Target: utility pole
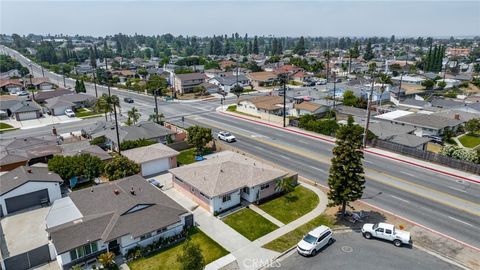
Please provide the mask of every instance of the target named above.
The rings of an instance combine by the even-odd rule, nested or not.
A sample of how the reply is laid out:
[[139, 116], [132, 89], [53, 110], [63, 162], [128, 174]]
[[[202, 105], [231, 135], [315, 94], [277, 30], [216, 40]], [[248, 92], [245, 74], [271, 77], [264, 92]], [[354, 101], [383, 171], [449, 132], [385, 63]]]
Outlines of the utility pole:
[[98, 94], [96, 82], [96, 68], [94, 68], [93, 76], [93, 80], [94, 84], [95, 94], [96, 98], [98, 98]]
[[110, 85], [110, 79], [108, 73], [108, 71], [107, 58], [104, 58], [105, 66], [105, 71], [107, 82], [107, 86], [109, 98], [111, 96]]
[[41, 66], [42, 73], [42, 77], [45, 77], [44, 70], [43, 66]]
[[286, 127], [286, 84], [288, 80], [287, 74], [282, 74], [281, 77], [281, 81], [283, 84], [283, 118], [283, 127]]
[[[30, 71], [31, 69], [30, 73], [31, 71], [30, 78], [30, 85], [33, 86], [32, 80], [33, 74], [33, 68], [31, 63], [30, 65]], [[35, 99], [34, 89], [32, 89], [32, 99]]]
[[368, 100], [367, 107], [367, 117], [365, 125], [363, 140], [363, 145], [365, 149], [367, 145], [367, 136], [369, 127], [369, 123], [371, 114], [370, 109], [372, 101], [373, 92], [374, 88], [375, 76], [374, 72], [372, 72], [372, 83]]
[[157, 89], [154, 91], [155, 103], [155, 113], [156, 121], [157, 125], [159, 123], [158, 114], [158, 105], [157, 98], [159, 89]]
[[333, 109], [335, 109], [336, 105], [336, 72], [333, 72], [334, 87], [333, 90]]

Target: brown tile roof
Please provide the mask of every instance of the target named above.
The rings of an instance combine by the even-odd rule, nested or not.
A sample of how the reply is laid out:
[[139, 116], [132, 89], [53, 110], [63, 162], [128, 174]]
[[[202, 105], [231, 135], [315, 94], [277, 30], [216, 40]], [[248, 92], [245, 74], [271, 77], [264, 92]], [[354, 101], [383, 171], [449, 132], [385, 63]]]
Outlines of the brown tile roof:
[[21, 80], [15, 79], [0, 79], [0, 87], [2, 87], [13, 84], [13, 85], [22, 86], [24, 85], [19, 81]]
[[[35, 85], [39, 85], [43, 83], [51, 83], [49, 78], [43, 77], [39, 77], [41, 78], [32, 78], [32, 84]], [[30, 84], [30, 79], [25, 79], [26, 83], [29, 84]]]
[[283, 98], [279, 96], [256, 96], [258, 97], [247, 98], [239, 100], [239, 102], [246, 101], [250, 102], [255, 105], [258, 109], [262, 109], [270, 111], [270, 110], [274, 110], [279, 108], [278, 104], [283, 104]]
[[308, 111], [310, 112], [314, 112], [322, 107], [323, 105], [317, 103], [307, 102], [301, 102], [303, 103], [296, 104], [294, 105], [295, 109]]
[[267, 81], [271, 81], [276, 79], [277, 77], [277, 76], [274, 72], [266, 71], [262, 71], [260, 72], [252, 72], [247, 74], [247, 77], [252, 80], [255, 81], [262, 81], [260, 82]]

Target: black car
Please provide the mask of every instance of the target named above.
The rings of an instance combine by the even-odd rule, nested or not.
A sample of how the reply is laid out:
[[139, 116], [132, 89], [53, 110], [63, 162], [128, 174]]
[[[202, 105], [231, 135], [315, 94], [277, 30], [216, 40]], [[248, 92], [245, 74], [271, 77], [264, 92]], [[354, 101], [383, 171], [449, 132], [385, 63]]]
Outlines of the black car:
[[124, 102], [129, 103], [134, 103], [134, 100], [133, 99], [129, 97], [125, 97], [124, 100]]

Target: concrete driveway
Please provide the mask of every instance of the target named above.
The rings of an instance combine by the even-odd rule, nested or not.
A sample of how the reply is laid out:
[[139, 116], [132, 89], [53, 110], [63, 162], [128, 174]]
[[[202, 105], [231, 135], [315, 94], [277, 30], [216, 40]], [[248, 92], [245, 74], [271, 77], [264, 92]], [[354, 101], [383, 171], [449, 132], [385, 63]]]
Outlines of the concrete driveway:
[[438, 258], [416, 248], [406, 247], [398, 248], [389, 242], [375, 239], [370, 240], [364, 239], [361, 233], [354, 232], [334, 233], [335, 242], [332, 245], [325, 248], [314, 257], [304, 257], [300, 255], [295, 251], [291, 252], [289, 256], [284, 259], [272, 264], [270, 269], [331, 269], [354, 270], [413, 269], [434, 270], [442, 270], [461, 269]]

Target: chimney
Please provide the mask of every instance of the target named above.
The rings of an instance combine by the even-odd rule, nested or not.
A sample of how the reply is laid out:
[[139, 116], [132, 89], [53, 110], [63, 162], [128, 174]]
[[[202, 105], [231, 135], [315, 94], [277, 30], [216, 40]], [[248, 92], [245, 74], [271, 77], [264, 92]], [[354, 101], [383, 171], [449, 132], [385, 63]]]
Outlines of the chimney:
[[454, 116], [455, 121], [456, 120], [460, 120], [460, 116], [457, 112]]
[[53, 125], [52, 129], [52, 133], [53, 135], [57, 136], [57, 131], [55, 127]]
[[130, 191], [131, 195], [135, 195], [135, 191], [133, 186], [132, 186]]
[[32, 169], [30, 168], [28, 168], [27, 171], [28, 173], [32, 173]]
[[117, 189], [116, 189], [113, 191], [115, 195], [119, 195], [120, 191]]

